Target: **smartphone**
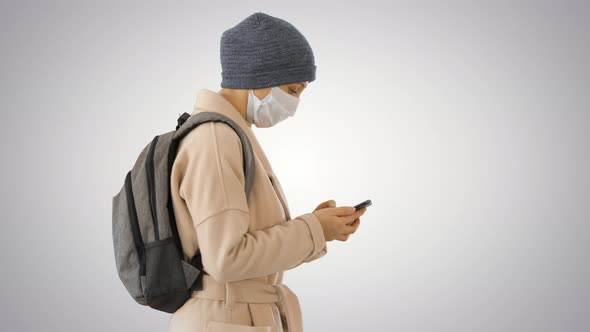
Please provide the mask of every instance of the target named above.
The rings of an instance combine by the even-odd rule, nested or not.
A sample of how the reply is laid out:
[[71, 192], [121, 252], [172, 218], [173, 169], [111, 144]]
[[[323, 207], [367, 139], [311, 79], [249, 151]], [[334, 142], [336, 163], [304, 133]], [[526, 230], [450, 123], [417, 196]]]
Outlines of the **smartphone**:
[[364, 201], [354, 206], [355, 207], [355, 211], [357, 211], [365, 207], [367, 207], [371, 205], [372, 204], [370, 199], [365, 201]]

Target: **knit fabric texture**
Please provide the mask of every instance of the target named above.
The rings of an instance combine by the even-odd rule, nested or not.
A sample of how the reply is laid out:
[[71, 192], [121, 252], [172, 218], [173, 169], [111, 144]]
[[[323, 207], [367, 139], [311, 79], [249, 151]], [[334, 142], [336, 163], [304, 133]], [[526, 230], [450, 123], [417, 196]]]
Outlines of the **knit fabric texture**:
[[261, 12], [256, 12], [222, 33], [220, 48], [220, 56], [222, 71], [221, 88], [252, 89], [272, 87], [290, 83], [315, 81], [316, 75], [316, 68], [314, 56], [309, 43], [300, 31], [287, 21]]

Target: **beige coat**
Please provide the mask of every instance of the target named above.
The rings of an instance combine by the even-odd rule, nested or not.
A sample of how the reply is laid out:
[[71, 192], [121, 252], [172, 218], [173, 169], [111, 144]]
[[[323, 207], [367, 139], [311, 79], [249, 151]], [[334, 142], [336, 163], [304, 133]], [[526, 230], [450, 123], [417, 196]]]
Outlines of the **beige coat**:
[[228, 124], [217, 122], [205, 123], [189, 133], [180, 143], [177, 157], [171, 172], [171, 194], [180, 237], [186, 259], [190, 260], [196, 249], [200, 248], [204, 265], [203, 290], [193, 292], [191, 298], [169, 318], [168, 332], [249, 332], [302, 332], [303, 328], [300, 304], [296, 295], [282, 282], [284, 272], [306, 262], [310, 262], [327, 254], [327, 245], [320, 222], [312, 212], [291, 219], [287, 200], [280, 184], [252, 129], [252, 124], [245, 120], [232, 104], [214, 91], [202, 88], [198, 93], [192, 114], [205, 111], [219, 112], [234, 120], [245, 132], [250, 140], [255, 157], [256, 169], [249, 203], [245, 195], [241, 140]]

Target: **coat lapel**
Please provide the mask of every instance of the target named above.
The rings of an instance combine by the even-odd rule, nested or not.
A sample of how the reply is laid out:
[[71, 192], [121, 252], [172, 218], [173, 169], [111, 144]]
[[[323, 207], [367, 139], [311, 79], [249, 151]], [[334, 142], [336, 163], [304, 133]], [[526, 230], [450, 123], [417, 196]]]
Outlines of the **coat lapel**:
[[290, 213], [287, 201], [279, 181], [277, 179], [274, 175], [275, 174], [270, 172], [269, 177], [277, 194], [285, 212], [286, 217], [287, 221], [291, 219]]

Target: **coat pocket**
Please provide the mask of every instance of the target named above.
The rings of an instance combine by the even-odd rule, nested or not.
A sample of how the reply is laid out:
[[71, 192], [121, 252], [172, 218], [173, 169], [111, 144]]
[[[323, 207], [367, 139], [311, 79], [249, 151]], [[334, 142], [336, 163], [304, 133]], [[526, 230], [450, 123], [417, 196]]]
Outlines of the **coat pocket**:
[[224, 322], [218, 321], [209, 321], [206, 328], [206, 332], [273, 332], [272, 326], [251, 326]]

